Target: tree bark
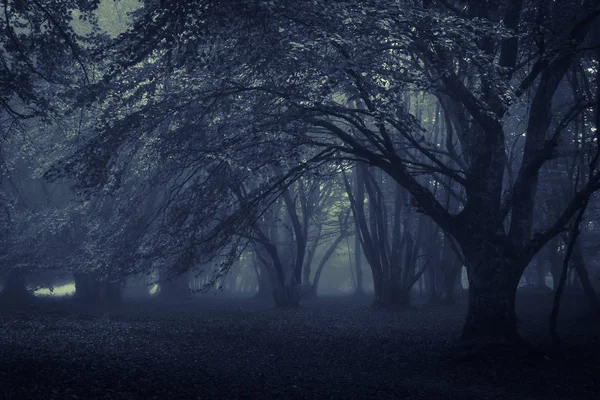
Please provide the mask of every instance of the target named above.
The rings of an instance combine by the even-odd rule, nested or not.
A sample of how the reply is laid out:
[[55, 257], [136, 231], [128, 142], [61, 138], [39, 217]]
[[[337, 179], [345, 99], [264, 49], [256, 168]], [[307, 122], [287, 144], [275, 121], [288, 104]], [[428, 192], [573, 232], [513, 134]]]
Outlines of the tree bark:
[[253, 254], [254, 262], [254, 267], [257, 281], [257, 285], [258, 289], [255, 295], [256, 298], [267, 298], [272, 295], [271, 280], [269, 276], [268, 268], [258, 263], [257, 259], [256, 250]]
[[17, 270], [11, 270], [4, 281], [3, 287], [0, 293], [0, 298], [2, 302], [13, 305], [21, 304], [31, 299], [32, 295], [27, 289], [24, 274]]
[[102, 281], [92, 274], [86, 273], [74, 273], [73, 275], [76, 289], [74, 297], [77, 301], [86, 304], [115, 304], [121, 302], [122, 298], [122, 282]]
[[302, 289], [301, 285], [293, 282], [289, 284], [285, 284], [278, 282], [277, 284], [273, 284], [273, 290], [272, 292], [276, 307], [281, 308], [296, 308], [300, 306], [300, 301], [302, 297]]
[[581, 243], [577, 241], [574, 246], [572, 260], [572, 264], [576, 272], [584, 292], [589, 303], [590, 309], [593, 315], [600, 316], [600, 302], [593, 286], [590, 280], [583, 256], [581, 247]]
[[362, 259], [362, 255], [359, 234], [358, 230], [355, 234], [354, 247], [354, 251], [355, 269], [356, 273], [355, 275], [356, 281], [355, 294], [360, 295], [364, 294], [363, 283]]
[[379, 291], [375, 293], [375, 299], [373, 303], [373, 307], [376, 308], [392, 310], [398, 310], [410, 307], [411, 303], [410, 290], [403, 287], [400, 281], [395, 279], [383, 279], [380, 283], [380, 287]]
[[536, 276], [536, 285], [537, 289], [542, 290], [549, 290], [548, 286], [546, 284], [546, 265], [541, 261], [543, 260], [538, 259], [535, 266]]
[[520, 342], [516, 324], [515, 303], [516, 292], [521, 274], [528, 260], [520, 260], [515, 256], [510, 257], [509, 250], [500, 246], [487, 245], [484, 251], [474, 254], [465, 253], [469, 281], [468, 302], [468, 311], [462, 334], [462, 340], [491, 340], [495, 341]]
[[454, 304], [456, 301], [457, 283], [458, 283], [462, 267], [462, 262], [455, 260], [456, 261], [447, 263], [451, 265], [444, 267], [448, 269], [444, 274], [444, 290], [442, 294], [442, 302], [446, 304]]
[[425, 275], [426, 289], [426, 293], [428, 297], [427, 301], [431, 304], [438, 304], [441, 299], [437, 289], [437, 270], [434, 268], [429, 268]]
[[78, 302], [87, 303], [97, 302], [100, 297], [98, 283], [90, 274], [80, 273], [74, 273], [75, 292], [74, 297]]

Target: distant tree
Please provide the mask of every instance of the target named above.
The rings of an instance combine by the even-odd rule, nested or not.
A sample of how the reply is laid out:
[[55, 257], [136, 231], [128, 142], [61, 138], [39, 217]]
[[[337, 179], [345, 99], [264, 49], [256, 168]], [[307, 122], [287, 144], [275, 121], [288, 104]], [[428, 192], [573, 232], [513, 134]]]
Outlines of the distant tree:
[[424, 216], [414, 213], [407, 200], [407, 192], [393, 180], [388, 177], [387, 181], [367, 170], [365, 165], [356, 166], [357, 184], [355, 193], [347, 179], [346, 186], [359, 236], [361, 247], [372, 272], [375, 292], [374, 306], [384, 308], [402, 308], [410, 305], [410, 293], [413, 286], [421, 277], [430, 262], [423, 262], [426, 255], [422, 253], [423, 241], [426, 237], [426, 220]]
[[[283, 191], [281, 199], [274, 202], [268, 210], [254, 223], [249, 235], [254, 247], [254, 253], [262, 269], [257, 276], [269, 276], [268, 285], [272, 291], [276, 304], [280, 306], [298, 306], [302, 294], [316, 295], [318, 284], [324, 267], [341, 242], [349, 233], [348, 224], [349, 210], [340, 205], [339, 194], [334, 182], [316, 178], [311, 183], [301, 178]], [[318, 258], [319, 262], [312, 279], [312, 265], [319, 246], [325, 242], [330, 242], [324, 254]], [[328, 226], [331, 222], [332, 216], [335, 221], [333, 228]]]

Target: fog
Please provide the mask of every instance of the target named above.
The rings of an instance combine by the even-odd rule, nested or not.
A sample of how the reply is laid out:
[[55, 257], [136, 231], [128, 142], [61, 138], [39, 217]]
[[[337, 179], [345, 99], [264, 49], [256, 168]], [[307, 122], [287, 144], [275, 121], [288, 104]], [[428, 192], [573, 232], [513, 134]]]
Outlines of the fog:
[[334, 1], [248, 0], [5, 0], [0, 6], [0, 304], [0, 399], [402, 398], [417, 399], [581, 399], [600, 397], [600, 262], [600, 10], [596, 1], [357, 0]]

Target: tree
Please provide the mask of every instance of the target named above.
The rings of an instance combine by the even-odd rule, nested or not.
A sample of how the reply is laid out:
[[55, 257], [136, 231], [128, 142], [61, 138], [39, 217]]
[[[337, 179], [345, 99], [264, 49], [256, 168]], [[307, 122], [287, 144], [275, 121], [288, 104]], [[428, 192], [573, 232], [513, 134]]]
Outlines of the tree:
[[[584, 0], [560, 2], [510, 0], [502, 2], [459, 1], [457, 8], [446, 2], [429, 2], [425, 8], [410, 1], [317, 2], [309, 6], [287, 2], [243, 1], [225, 4], [191, 1], [147, 2], [131, 33], [125, 34], [105, 56], [118, 62], [91, 91], [94, 100], [111, 103], [86, 146], [48, 172], [47, 177], [73, 176], [81, 189], [104, 185], [112, 160], [133, 147], [152, 130], [160, 131], [155, 140], [157, 150], [181, 162], [190, 158], [190, 149], [204, 158], [194, 161], [198, 171], [209, 171], [226, 161], [238, 182], [255, 181], [255, 199], [266, 199], [283, 183], [307, 170], [312, 163], [346, 160], [359, 161], [384, 171], [409, 192], [413, 202], [456, 242], [469, 274], [469, 307], [462, 335], [463, 339], [519, 341], [514, 306], [517, 283], [530, 260], [547, 242], [564, 230], [600, 185], [597, 142], [598, 125], [597, 82], [588, 96], [562, 96], [571, 106], [565, 111], [552, 114], [552, 104], [569, 71], [582, 65], [597, 70], [597, 38], [589, 34], [600, 12], [595, 2]], [[534, 232], [535, 205], [540, 173], [573, 133], [572, 122], [579, 115], [587, 116], [578, 156], [585, 160], [578, 173], [586, 177], [558, 212], [557, 217]], [[419, 92], [443, 109], [446, 130], [437, 140], [423, 126], [423, 116], [408, 95]], [[227, 233], [222, 222], [242, 224], [239, 217], [225, 218], [209, 229], [195, 227], [192, 235], [224, 241], [225, 236], [213, 234], [218, 225]], [[459, 207], [450, 207], [431, 189], [430, 180], [441, 184], [447, 194], [459, 199]], [[283, 161], [290, 167], [279, 180], [265, 166]], [[248, 213], [247, 203], [228, 204], [252, 217], [242, 219], [250, 225], [260, 213]], [[195, 193], [220, 186], [208, 179]], [[524, 145], [508, 149], [507, 144], [524, 136]], [[170, 76], [169, 91], [164, 91], [159, 77]], [[133, 98], [145, 101], [124, 114]], [[211, 193], [229, 199], [229, 188]], [[527, 122], [523, 133], [517, 125], [519, 117]], [[116, 98], [109, 95], [117, 90], [128, 95]]]
[[[309, 182], [304, 179], [299, 179], [283, 191], [281, 199], [275, 201], [253, 225], [249, 237], [253, 243], [254, 251], [260, 266], [257, 278], [269, 276], [268, 284], [271, 289], [275, 301], [278, 306], [298, 306], [303, 293], [315, 296], [322, 271], [326, 264], [341, 242], [348, 234], [349, 209], [342, 206], [338, 197], [340, 191], [335, 189], [335, 182], [323, 180], [328, 174], [324, 170], [320, 179], [316, 178]], [[320, 259], [312, 280], [311, 266], [318, 248], [324, 242], [330, 242], [328, 247]], [[336, 220], [333, 229], [327, 225], [331, 224], [332, 214]], [[331, 241], [332, 234], [336, 237]]]
[[[348, 179], [345, 182], [360, 240], [360, 245], [371, 268], [374, 284], [375, 295], [374, 306], [384, 308], [402, 308], [410, 305], [410, 292], [413, 286], [421, 277], [428, 263], [421, 260], [425, 256], [422, 251], [426, 220], [423, 216], [415, 218], [411, 208], [406, 207], [406, 191], [394, 181], [387, 182], [371, 172], [363, 165], [357, 165], [356, 170], [357, 187], [354, 194]], [[368, 198], [368, 212], [365, 208], [365, 202]], [[412, 229], [416, 218], [417, 229]], [[392, 188], [391, 195], [388, 194], [390, 183]], [[393, 201], [388, 205], [387, 198]]]
[[[48, 2], [34, 1], [26, 2], [6, 0], [1, 5], [0, 29], [5, 33], [0, 37], [0, 133], [0, 205], [3, 211], [2, 229], [0, 236], [4, 245], [0, 252], [2, 259], [2, 273], [5, 277], [3, 296], [13, 300], [26, 296], [25, 279], [28, 274], [50, 266], [56, 267], [56, 260], [52, 256], [64, 253], [64, 248], [57, 242], [58, 230], [64, 228], [61, 224], [70, 207], [63, 202], [55, 209], [47, 186], [35, 179], [35, 168], [48, 159], [44, 153], [40, 160], [31, 157], [41, 143], [45, 145], [47, 154], [54, 151], [48, 138], [33, 137], [47, 128], [52, 137], [56, 131], [52, 126], [67, 108], [64, 99], [71, 99], [81, 83], [89, 81], [88, 68], [81, 45], [82, 39], [74, 32], [71, 11], [78, 9], [82, 18], [90, 18], [99, 1], [64, 0]], [[22, 166], [22, 160], [31, 160], [31, 166]], [[46, 243], [55, 250], [52, 255]], [[36, 201], [36, 196], [45, 201]]]

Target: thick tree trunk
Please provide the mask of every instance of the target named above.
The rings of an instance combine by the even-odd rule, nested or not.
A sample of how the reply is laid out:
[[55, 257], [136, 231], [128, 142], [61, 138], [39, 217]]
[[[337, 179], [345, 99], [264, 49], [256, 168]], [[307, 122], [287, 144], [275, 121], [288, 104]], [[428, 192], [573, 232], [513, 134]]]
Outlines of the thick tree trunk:
[[124, 282], [120, 280], [118, 281], [106, 281], [102, 282], [101, 287], [101, 300], [106, 304], [118, 304], [122, 302], [123, 296], [123, 290]]
[[411, 306], [410, 289], [403, 288], [399, 280], [395, 279], [383, 279], [376, 287], [373, 305], [374, 308], [393, 310], [397, 310], [407, 308]]
[[87, 303], [98, 302], [100, 298], [100, 291], [98, 283], [91, 274], [79, 273], [74, 273], [75, 293], [74, 297], [78, 302]]
[[74, 298], [79, 302], [86, 304], [113, 304], [120, 303], [122, 299], [122, 282], [99, 281], [93, 274], [76, 273], [73, 275], [76, 289]]
[[272, 292], [276, 307], [285, 308], [295, 308], [300, 306], [300, 302], [302, 295], [302, 289], [300, 284], [280, 284], [276, 285], [275, 284]]
[[515, 298], [520, 276], [514, 263], [506, 259], [499, 259], [497, 254], [496, 257], [485, 257], [478, 263], [471, 263], [469, 270], [469, 283], [468, 311], [462, 334], [462, 340], [499, 340], [511, 342], [521, 342], [517, 330], [515, 310]]
[[13, 271], [15, 270], [9, 272], [4, 281], [3, 287], [0, 293], [0, 298], [2, 302], [13, 305], [22, 304], [33, 298], [31, 294], [27, 289], [24, 275], [19, 271]]
[[482, 343], [490, 342], [494, 343], [501, 342], [520, 345], [522, 341], [518, 334], [515, 310], [515, 300], [518, 284], [525, 268], [531, 260], [532, 254], [524, 254], [508, 243], [498, 243], [502, 239], [494, 236], [490, 237], [484, 237], [477, 240], [473, 237], [465, 239], [472, 239], [462, 249], [464, 259], [467, 269], [469, 286], [468, 293], [468, 310], [461, 338], [466, 341], [474, 341]]

